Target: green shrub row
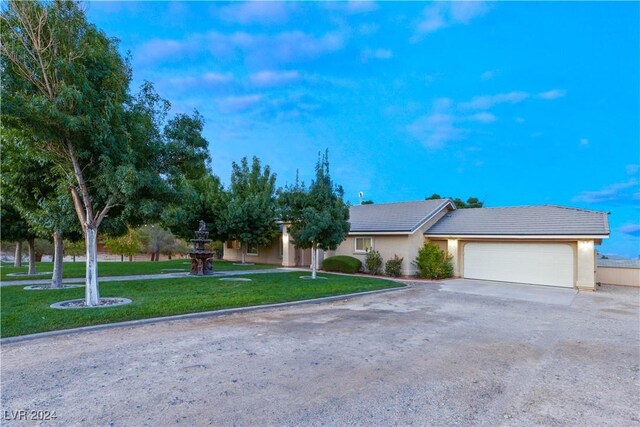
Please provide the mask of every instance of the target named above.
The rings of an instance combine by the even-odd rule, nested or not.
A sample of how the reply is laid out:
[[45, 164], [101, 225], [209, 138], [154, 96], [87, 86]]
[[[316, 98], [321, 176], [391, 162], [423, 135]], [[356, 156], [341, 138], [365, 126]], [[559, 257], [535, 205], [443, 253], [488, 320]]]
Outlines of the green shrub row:
[[[323, 269], [326, 271], [353, 274], [357, 273], [362, 267], [362, 262], [357, 258], [349, 256], [332, 256], [323, 260]], [[374, 250], [369, 250], [366, 255], [365, 264], [366, 269], [370, 274], [377, 275], [381, 273], [383, 260], [379, 252]], [[396, 255], [391, 259], [387, 260], [384, 264], [384, 271], [387, 276], [396, 277], [400, 277], [403, 258]]]
[[331, 272], [339, 272], [343, 273], [354, 274], [358, 272], [362, 266], [362, 262], [358, 259], [350, 256], [334, 256], [324, 259], [322, 265], [324, 270]]

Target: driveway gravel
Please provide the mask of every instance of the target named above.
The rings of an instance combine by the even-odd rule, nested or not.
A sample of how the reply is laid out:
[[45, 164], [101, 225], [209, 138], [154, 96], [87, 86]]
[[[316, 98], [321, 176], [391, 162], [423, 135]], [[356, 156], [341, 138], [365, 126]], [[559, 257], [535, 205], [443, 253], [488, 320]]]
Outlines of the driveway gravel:
[[[402, 291], [347, 299], [335, 302], [256, 311], [209, 318], [181, 320], [73, 334], [4, 344], [1, 349], [2, 425], [154, 426], [175, 425], [477, 425], [485, 426], [564, 425], [640, 426], [640, 295], [638, 290], [610, 287], [589, 294], [548, 288], [553, 297], [543, 298], [544, 290], [517, 292], [515, 285], [461, 280], [448, 282], [422, 283]], [[22, 412], [34, 419], [55, 412], [56, 419], [23, 421], [13, 419]]]

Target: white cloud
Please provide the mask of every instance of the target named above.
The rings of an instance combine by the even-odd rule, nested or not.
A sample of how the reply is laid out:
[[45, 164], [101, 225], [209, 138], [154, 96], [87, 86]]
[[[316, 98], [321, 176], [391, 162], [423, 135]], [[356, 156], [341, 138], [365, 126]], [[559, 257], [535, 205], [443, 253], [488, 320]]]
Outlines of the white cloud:
[[208, 72], [198, 76], [183, 76], [170, 78], [169, 82], [174, 85], [184, 88], [189, 87], [198, 87], [222, 85], [232, 82], [234, 79], [233, 73], [228, 73]]
[[490, 113], [486, 112], [481, 112], [471, 115], [469, 118], [469, 120], [478, 122], [483, 123], [491, 123], [496, 121], [497, 120], [496, 116]]
[[251, 74], [249, 79], [253, 85], [261, 87], [270, 87], [286, 85], [297, 82], [301, 80], [301, 74], [297, 71], [274, 71], [266, 70]]
[[630, 165], [626, 165], [625, 169], [627, 174], [630, 175], [637, 175], [639, 170], [640, 170], [640, 165], [636, 164], [628, 164]]
[[366, 62], [367, 60], [372, 59], [385, 60], [393, 58], [393, 52], [389, 49], [385, 49], [379, 48], [374, 50], [372, 49], [365, 49], [362, 53], [362, 60]]
[[627, 204], [637, 204], [640, 199], [640, 186], [637, 180], [633, 178], [626, 181], [610, 185], [600, 190], [594, 191], [584, 191], [577, 195], [572, 200], [576, 202], [595, 203], [613, 202]]
[[492, 79], [494, 76], [495, 78], [496, 72], [494, 71], [485, 71], [485, 72], [481, 74], [480, 79], [484, 81]]
[[259, 94], [250, 94], [252, 95], [232, 96], [218, 99], [217, 102], [219, 107], [222, 112], [240, 112], [248, 110], [257, 105], [263, 100], [263, 96]]
[[423, 36], [455, 24], [467, 24], [475, 18], [484, 15], [489, 9], [486, 3], [479, 1], [453, 1], [449, 2], [439, 1], [431, 4], [423, 9], [422, 16], [416, 26], [416, 33], [412, 41], [417, 41]]
[[557, 89], [553, 89], [548, 91], [542, 92], [537, 95], [538, 98], [546, 100], [552, 100], [560, 98], [565, 96], [566, 94], [566, 90]]
[[278, 24], [287, 22], [289, 15], [288, 8], [289, 2], [253, 1], [247, 1], [242, 3], [232, 4], [227, 6], [221, 7], [214, 6], [212, 9], [215, 15], [219, 16], [226, 21], [245, 25], [250, 24]]
[[447, 98], [441, 98], [436, 101], [431, 113], [420, 117], [409, 125], [407, 129], [413, 136], [424, 144], [428, 148], [433, 149], [442, 148], [449, 142], [457, 140], [463, 136], [463, 132], [454, 125], [457, 120], [455, 115], [450, 112], [454, 102]]
[[489, 109], [498, 104], [508, 103], [515, 104], [521, 102], [531, 96], [526, 92], [513, 91], [508, 93], [502, 93], [494, 95], [473, 97], [470, 101], [461, 103], [460, 106], [462, 109], [483, 110]]
[[319, 35], [314, 35], [299, 31], [282, 32], [273, 34], [253, 34], [241, 31], [230, 33], [224, 33], [213, 31], [208, 33], [200, 33], [192, 34], [181, 40], [153, 40], [140, 46], [135, 53], [136, 61], [146, 65], [170, 61], [180, 61], [186, 57], [201, 54], [212, 54], [218, 59], [234, 59], [237, 54], [241, 55], [254, 67], [258, 66], [295, 63], [316, 59], [324, 55], [343, 49], [346, 43], [345, 33], [339, 31], [329, 32]]
[[579, 142], [581, 146], [585, 146], [589, 145], [589, 139], [585, 138], [581, 138], [579, 141]]
[[617, 231], [621, 233], [626, 234], [633, 236], [640, 236], [640, 224], [636, 224], [632, 223], [630, 224], [626, 224], [618, 228]]

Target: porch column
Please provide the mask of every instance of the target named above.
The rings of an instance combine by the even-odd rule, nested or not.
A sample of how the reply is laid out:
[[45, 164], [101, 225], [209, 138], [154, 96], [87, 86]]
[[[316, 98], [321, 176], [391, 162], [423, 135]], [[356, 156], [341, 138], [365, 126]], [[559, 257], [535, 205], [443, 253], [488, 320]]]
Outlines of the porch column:
[[595, 274], [596, 264], [595, 266], [594, 245], [594, 240], [579, 240], [577, 243], [577, 271], [576, 286], [579, 290], [588, 291], [594, 291], [596, 285]]
[[453, 271], [454, 277], [461, 277], [462, 275], [460, 271], [460, 266], [458, 252], [458, 239], [447, 239], [447, 255], [453, 256], [452, 257]]
[[289, 233], [288, 235], [287, 225], [283, 225], [282, 240], [283, 253], [282, 260], [282, 267], [295, 267], [295, 247], [291, 240]]

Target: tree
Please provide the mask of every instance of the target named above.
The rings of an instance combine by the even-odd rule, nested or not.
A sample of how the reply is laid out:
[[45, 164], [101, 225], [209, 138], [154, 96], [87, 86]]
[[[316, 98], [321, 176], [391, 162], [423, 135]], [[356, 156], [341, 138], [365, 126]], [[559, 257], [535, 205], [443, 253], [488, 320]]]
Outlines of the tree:
[[10, 131], [3, 129], [2, 181], [5, 192], [21, 215], [35, 234], [40, 237], [53, 240], [54, 249], [53, 260], [52, 288], [62, 288], [63, 266], [63, 235], [69, 233], [78, 237], [80, 228], [74, 213], [69, 194], [58, 182], [58, 178], [54, 172], [56, 165], [46, 153], [34, 151], [25, 141], [29, 138], [26, 132]]
[[26, 127], [35, 138], [31, 142], [34, 148], [50, 154], [58, 166], [62, 185], [70, 192], [76, 214], [82, 227], [86, 246], [86, 304], [93, 307], [99, 304], [97, 273], [97, 234], [100, 227], [115, 235], [126, 232], [126, 225], [138, 225], [160, 216], [163, 204], [173, 196], [172, 175], [190, 165], [193, 158], [207, 156], [202, 141], [187, 147], [178, 143], [180, 133], [160, 132], [170, 105], [158, 96], [150, 83], [145, 82], [137, 96], [130, 96], [128, 90], [131, 77], [129, 64], [118, 52], [118, 43], [87, 22], [79, 3], [55, 0], [47, 3], [10, 1], [3, 7], [0, 28], [2, 39], [0, 47], [3, 74], [2, 97], [3, 101], [2, 118], [8, 127]]
[[361, 203], [361, 205], [369, 205], [374, 204], [374, 201], [372, 200], [363, 200]]
[[143, 247], [143, 242], [139, 233], [135, 230], [129, 228], [127, 234], [117, 237], [112, 237], [110, 236], [105, 239], [105, 245], [110, 252], [121, 255], [121, 262], [124, 261], [124, 256], [127, 256], [131, 262], [133, 258]]
[[[459, 198], [453, 198], [448, 197], [453, 202], [457, 209], [476, 208], [483, 208], [484, 202], [479, 200], [477, 197], [469, 197], [466, 202]], [[435, 193], [430, 196], [425, 198], [425, 200], [433, 200], [442, 199], [441, 195]]]
[[344, 192], [342, 187], [333, 183], [330, 176], [329, 169], [328, 151], [323, 155], [319, 155], [314, 178], [308, 190], [297, 179], [295, 185], [285, 188], [279, 195], [282, 219], [290, 224], [287, 229], [297, 247], [312, 249], [312, 278], [316, 279], [317, 267], [317, 249], [334, 250], [347, 237], [349, 230], [349, 207], [343, 202]]
[[64, 240], [63, 243], [63, 251], [65, 255], [72, 256], [73, 262], [76, 262], [76, 257], [84, 255], [85, 251], [84, 242], [80, 241]]
[[176, 246], [175, 236], [169, 231], [157, 225], [149, 225], [141, 228], [139, 230], [140, 237], [143, 244], [151, 255], [151, 261], [159, 261], [160, 252], [173, 251]]
[[194, 238], [194, 232], [200, 220], [206, 221], [211, 239], [224, 239], [223, 224], [227, 202], [227, 195], [218, 177], [208, 172], [203, 176], [196, 179], [189, 179], [183, 177], [175, 182], [174, 188], [178, 196], [175, 201], [167, 205], [162, 215], [161, 225], [183, 239], [188, 240]]
[[[35, 240], [36, 234], [26, 221], [20, 214], [16, 208], [7, 200], [5, 192], [6, 187], [2, 184], [2, 197], [0, 197], [0, 211], [2, 239], [6, 241], [12, 241], [21, 242], [25, 240], [28, 242], [29, 258], [28, 274], [32, 275], [36, 273]], [[22, 249], [20, 244], [20, 249], [16, 248], [16, 256], [22, 257]]]
[[250, 167], [246, 156], [241, 160], [240, 164], [232, 162], [232, 173], [227, 205], [221, 230], [226, 239], [239, 241], [242, 245], [242, 263], [245, 263], [245, 256], [248, 245], [264, 246], [270, 243], [277, 232], [275, 188], [276, 175], [271, 173], [270, 167], [266, 165], [263, 169], [258, 158], [254, 156]]

